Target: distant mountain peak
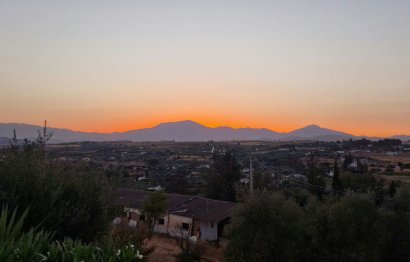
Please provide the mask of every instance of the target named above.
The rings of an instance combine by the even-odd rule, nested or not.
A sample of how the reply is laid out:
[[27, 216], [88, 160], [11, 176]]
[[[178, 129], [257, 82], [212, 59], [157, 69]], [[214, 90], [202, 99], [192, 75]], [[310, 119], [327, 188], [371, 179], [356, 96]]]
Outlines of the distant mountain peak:
[[315, 129], [322, 129], [322, 127], [319, 127], [321, 126], [314, 124], [310, 124], [312, 125], [309, 125], [299, 129], [297, 130]]
[[336, 140], [340, 140], [345, 139], [354, 138], [354, 136], [350, 134], [326, 128], [323, 128], [317, 125], [313, 124], [307, 126], [293, 131], [289, 133], [288, 132], [288, 137], [296, 138], [294, 137], [296, 137], [308, 139], [326, 139], [326, 140], [335, 138]]
[[174, 126], [197, 127], [206, 127], [203, 125], [198, 123], [191, 120], [182, 120], [184, 121], [167, 122], [158, 124], [156, 127], [161, 127]]

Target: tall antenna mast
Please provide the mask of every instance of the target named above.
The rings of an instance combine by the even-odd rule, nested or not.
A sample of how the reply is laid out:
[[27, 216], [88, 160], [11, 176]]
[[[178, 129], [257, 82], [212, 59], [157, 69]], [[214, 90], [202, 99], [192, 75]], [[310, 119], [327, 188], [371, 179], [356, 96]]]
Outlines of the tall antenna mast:
[[250, 192], [252, 196], [253, 194], [253, 172], [252, 157], [252, 153], [250, 156]]

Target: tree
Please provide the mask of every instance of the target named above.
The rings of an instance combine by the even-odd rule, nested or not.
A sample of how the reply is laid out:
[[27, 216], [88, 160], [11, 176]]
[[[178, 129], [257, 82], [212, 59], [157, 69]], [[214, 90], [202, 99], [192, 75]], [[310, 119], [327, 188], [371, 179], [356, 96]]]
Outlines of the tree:
[[143, 203], [142, 211], [143, 215], [147, 218], [147, 223], [149, 227], [151, 234], [153, 231], [155, 226], [159, 219], [163, 217], [165, 215], [166, 211], [167, 199], [165, 194], [161, 191], [157, 191], [155, 192], [151, 192], [148, 196], [148, 197]]
[[353, 156], [350, 154], [349, 154], [345, 156], [343, 164], [343, 170], [345, 170], [345, 171], [349, 169], [350, 164], [352, 164], [354, 160]]
[[175, 174], [177, 175], [170, 176], [165, 182], [165, 186], [166, 192], [171, 193], [184, 194], [188, 194], [188, 181], [184, 174]]
[[369, 174], [356, 174], [349, 172], [342, 172], [339, 177], [345, 190], [349, 189], [354, 192], [359, 193], [365, 193], [377, 187], [377, 181], [374, 176], [373, 176]]
[[[55, 198], [54, 202], [47, 215], [48, 220], [44, 222], [47, 227], [56, 231], [56, 238], [61, 239], [67, 237], [78, 238], [88, 242], [92, 241], [104, 234], [110, 222], [114, 216], [113, 212], [115, 208], [113, 201], [114, 197], [114, 193], [110, 182], [104, 176], [102, 172], [85, 167], [81, 167], [75, 168], [71, 167], [60, 174], [57, 182], [58, 188], [54, 189]], [[46, 190], [53, 190], [51, 187]]]
[[341, 192], [343, 192], [343, 186], [341, 181], [339, 177], [339, 171], [337, 158], [336, 157], [334, 164], [334, 169], [332, 181], [332, 186], [333, 190]]
[[380, 261], [383, 244], [382, 231], [379, 226], [379, 215], [378, 208], [374, 203], [372, 195], [362, 194], [348, 194], [340, 198], [330, 197], [321, 202], [312, 199], [305, 210], [306, 227], [304, 228], [306, 252], [304, 256], [310, 259], [306, 261]]
[[390, 197], [394, 197], [394, 196], [396, 193], [397, 189], [395, 181], [393, 180], [390, 184], [389, 188], [388, 193]]
[[236, 160], [232, 152], [228, 152], [222, 155], [215, 152], [211, 160], [211, 166], [208, 173], [206, 177], [206, 183], [205, 193], [207, 197], [214, 199], [229, 201], [235, 201], [235, 197], [236, 193], [235, 186], [239, 182], [241, 173], [240, 166]]
[[384, 253], [384, 261], [395, 261], [399, 262], [410, 261], [410, 187], [406, 186], [400, 186], [391, 201], [386, 206], [386, 213], [385, 232], [386, 230]]
[[379, 197], [374, 193], [355, 193], [349, 192], [340, 197], [332, 195], [325, 196], [320, 201], [316, 198], [308, 198], [303, 207], [299, 206], [291, 193], [288, 197], [279, 192], [256, 192], [254, 196], [246, 199], [244, 203], [238, 205], [232, 216], [232, 223], [229, 229], [230, 239], [225, 256], [226, 261], [334, 261], [338, 262], [351, 261], [410, 261], [410, 188], [403, 185], [398, 188], [396, 193], [392, 199], [379, 205], [375, 200]]
[[271, 181], [269, 174], [256, 171], [253, 175], [254, 177], [254, 189], [260, 190], [268, 188]]
[[317, 160], [314, 155], [311, 155], [308, 161], [308, 176], [307, 174], [309, 184], [313, 186], [309, 188], [309, 189], [312, 194], [317, 195], [320, 199], [323, 196], [326, 184], [322, 176], [320, 171], [317, 166]]
[[303, 213], [301, 208], [297, 204], [292, 201], [287, 199], [279, 193], [259, 192], [255, 192], [254, 196], [247, 199], [245, 203], [239, 204], [233, 214], [231, 226], [229, 230], [230, 240], [225, 253], [225, 261], [295, 261], [304, 247], [302, 245], [302, 229]]

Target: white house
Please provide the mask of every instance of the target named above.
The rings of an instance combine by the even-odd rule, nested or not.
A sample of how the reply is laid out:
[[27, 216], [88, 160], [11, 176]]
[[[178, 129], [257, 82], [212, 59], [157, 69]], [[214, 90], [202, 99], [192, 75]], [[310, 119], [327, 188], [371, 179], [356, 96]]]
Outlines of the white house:
[[[201, 197], [175, 194], [166, 194], [167, 198], [167, 211], [165, 216], [158, 221], [154, 228], [154, 232], [165, 234], [172, 236], [194, 236], [201, 240], [216, 241], [224, 234], [224, 228], [230, 219], [230, 214], [235, 205], [233, 202], [214, 200]], [[142, 190], [124, 189], [117, 189], [117, 197], [120, 204], [124, 206], [124, 211], [126, 212], [129, 226], [134, 227], [139, 227], [145, 219], [141, 211], [142, 204], [150, 192], [140, 191]]]

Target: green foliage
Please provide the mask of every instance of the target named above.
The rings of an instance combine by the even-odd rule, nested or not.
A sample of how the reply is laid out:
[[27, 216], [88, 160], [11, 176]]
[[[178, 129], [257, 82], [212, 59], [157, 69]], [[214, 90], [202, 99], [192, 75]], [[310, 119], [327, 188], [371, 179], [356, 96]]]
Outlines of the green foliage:
[[112, 205], [113, 193], [111, 187], [106, 179], [99, 173], [91, 170], [71, 169], [60, 175], [59, 187], [56, 193], [58, 197], [48, 214], [49, 220], [46, 221], [47, 228], [54, 228], [59, 239], [66, 237], [79, 238], [85, 241], [90, 241], [95, 239], [99, 234], [104, 233], [107, 225], [112, 218], [113, 203]]
[[396, 194], [397, 188], [395, 181], [393, 180], [390, 184], [388, 192], [389, 196], [392, 197]]
[[303, 189], [294, 189], [292, 190], [288, 190], [282, 191], [285, 197], [291, 199], [296, 202], [299, 206], [303, 207], [308, 204], [309, 201], [312, 196], [307, 190]]
[[365, 193], [349, 193], [343, 196], [333, 196], [323, 197], [320, 201], [316, 198], [308, 198], [308, 203], [302, 207], [296, 203], [292, 194], [287, 198], [280, 193], [258, 192], [254, 197], [239, 205], [233, 216], [230, 232], [231, 240], [228, 245], [225, 256], [227, 261], [343, 261], [410, 261], [410, 187], [401, 186], [392, 199], [387, 199], [380, 207], [375, 200], [376, 195]]
[[[312, 244], [310, 246], [310, 256], [313, 261], [380, 261], [380, 257], [378, 251], [379, 244], [378, 215], [378, 208], [374, 204], [372, 197], [367, 195], [348, 195], [337, 201], [330, 199], [326, 203], [320, 204], [307, 216], [308, 227], [308, 231], [305, 233]], [[312, 207], [309, 204], [308, 208]]]
[[175, 256], [179, 262], [187, 262], [202, 261], [201, 259], [204, 252], [205, 248], [204, 244], [199, 242], [194, 242], [190, 240], [190, 236], [188, 235], [184, 235], [181, 231], [181, 238], [177, 241], [180, 248], [181, 248], [181, 252]]
[[144, 214], [147, 219], [147, 222], [149, 226], [150, 231], [153, 232], [155, 226], [159, 219], [163, 217], [164, 216], [166, 212], [167, 198], [165, 194], [161, 191], [157, 191], [155, 192], [151, 192], [148, 196], [148, 198], [144, 201], [142, 209], [142, 213]]
[[332, 180], [332, 186], [333, 190], [342, 192], [343, 190], [343, 185], [340, 179], [339, 174], [339, 169], [337, 159], [336, 157], [334, 164], [334, 170]]
[[17, 212], [13, 211], [11, 216], [7, 208], [3, 208], [0, 215], [0, 261], [93, 261], [138, 261], [142, 260], [142, 256], [136, 248], [132, 245], [127, 245], [117, 249], [112, 243], [107, 241], [100, 244], [85, 244], [79, 240], [75, 241], [69, 238], [67, 238], [62, 241], [52, 241], [52, 234], [33, 228], [27, 231], [23, 230], [24, 221], [28, 214], [26, 210], [21, 217], [17, 218]]
[[0, 261], [34, 261], [38, 260], [38, 251], [47, 248], [47, 247], [52, 235], [43, 231], [35, 232], [33, 228], [27, 232], [23, 232], [24, 221], [27, 215], [27, 209], [20, 218], [17, 218], [16, 211], [12, 211], [11, 216], [7, 208], [2, 208], [0, 219]]
[[255, 192], [254, 196], [250, 198], [244, 203], [239, 205], [234, 214], [230, 230], [230, 239], [226, 252], [226, 261], [295, 261], [302, 243], [301, 233], [302, 229], [303, 213], [301, 208], [292, 201], [288, 200], [283, 196], [277, 193]]
[[[100, 233], [104, 232], [107, 224], [111, 220], [112, 198], [113, 191], [107, 180], [103, 174], [87, 167], [78, 167], [60, 166], [48, 158], [45, 149], [45, 143], [51, 138], [45, 127], [43, 131], [35, 141], [26, 140], [20, 145], [15, 136], [0, 164], [0, 203], [12, 209], [22, 210], [31, 208], [24, 228], [28, 229], [39, 225], [46, 230], [55, 233], [55, 237], [59, 239], [66, 237], [79, 238], [87, 242], [95, 239]], [[22, 216], [21, 211], [17, 215]]]
[[345, 156], [343, 164], [343, 170], [347, 171], [349, 169], [349, 165], [353, 163], [354, 159], [352, 155], [350, 154], [349, 154]]
[[266, 189], [268, 188], [271, 181], [269, 174], [255, 171], [253, 175], [254, 177], [254, 185], [253, 183], [254, 188], [259, 190]]
[[356, 174], [349, 172], [345, 172], [340, 175], [340, 179], [345, 189], [349, 189], [354, 192], [361, 193], [365, 193], [377, 187], [377, 182], [375, 178], [371, 175], [367, 174]]
[[121, 249], [119, 248], [132, 244], [140, 250], [145, 252], [149, 250], [143, 250], [143, 245], [144, 247], [143, 241], [147, 238], [148, 234], [142, 230], [136, 230], [132, 228], [125, 224], [119, 224], [121, 225], [116, 225], [109, 229], [109, 233], [105, 237], [104, 241], [112, 244], [115, 249]]
[[210, 169], [206, 177], [207, 184], [205, 190], [205, 195], [210, 198], [215, 199], [230, 201], [235, 201], [236, 191], [235, 185], [239, 182], [241, 173], [240, 166], [237, 161], [232, 152], [228, 152], [223, 155], [216, 153], [212, 157]]
[[322, 174], [321, 170], [317, 167], [317, 160], [312, 154], [308, 161], [308, 174], [307, 179], [308, 177], [308, 183], [314, 186], [315, 187], [310, 188], [310, 192], [315, 195], [319, 198], [322, 198], [324, 191], [318, 190], [318, 188], [324, 188], [326, 187], [326, 183], [322, 175]]

